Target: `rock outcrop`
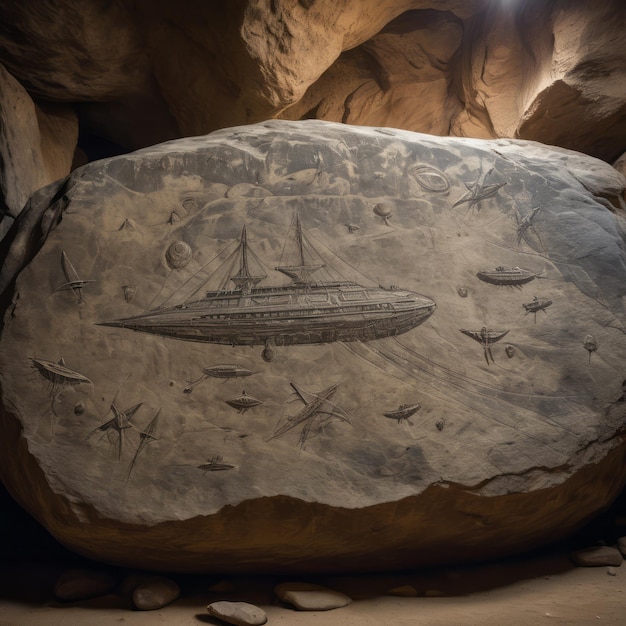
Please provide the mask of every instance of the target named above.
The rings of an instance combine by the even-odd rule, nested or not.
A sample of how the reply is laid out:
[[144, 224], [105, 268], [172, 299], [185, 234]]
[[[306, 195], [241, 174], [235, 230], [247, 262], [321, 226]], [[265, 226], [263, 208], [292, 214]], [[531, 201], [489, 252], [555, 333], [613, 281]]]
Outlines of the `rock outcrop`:
[[78, 136], [78, 125], [75, 113], [66, 106], [49, 104], [37, 106], [20, 83], [0, 65], [0, 211], [3, 215], [0, 224], [0, 239], [34, 192], [69, 173]]
[[611, 161], [623, 152], [625, 98], [623, 92], [626, 6], [619, 0], [593, 4], [581, 1], [496, 3], [483, 0], [441, 0], [435, 4], [421, 0], [274, 0], [239, 0], [220, 5], [183, 0], [175, 5], [162, 0], [86, 4], [75, 0], [28, 2], [6, 0], [0, 8], [0, 61], [36, 98], [77, 104], [84, 127], [126, 149], [134, 149], [179, 136], [203, 134], [216, 129], [282, 116], [292, 119], [311, 117], [363, 125], [398, 127], [419, 132], [478, 137], [520, 137], [568, 147]]
[[408, 132], [325, 123], [273, 121], [165, 144], [85, 166], [73, 173], [61, 192], [50, 190], [47, 211], [33, 203], [20, 219], [16, 246], [1, 278], [11, 299], [0, 340], [1, 425], [6, 453], [0, 459], [1, 477], [13, 495], [63, 543], [89, 557], [140, 568], [219, 572], [384, 569], [500, 556], [526, 550], [574, 531], [611, 502], [626, 482], [624, 431], [626, 250], [622, 176], [609, 166], [584, 155], [528, 142], [437, 138]]

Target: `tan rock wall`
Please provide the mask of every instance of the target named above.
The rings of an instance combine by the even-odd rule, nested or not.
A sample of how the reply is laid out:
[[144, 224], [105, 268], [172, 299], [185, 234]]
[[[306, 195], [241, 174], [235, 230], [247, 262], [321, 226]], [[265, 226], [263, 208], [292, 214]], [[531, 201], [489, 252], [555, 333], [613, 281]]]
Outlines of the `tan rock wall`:
[[[76, 115], [68, 106], [60, 104], [35, 104], [28, 93], [16, 79], [0, 65], [0, 188], [2, 195], [0, 206], [8, 216], [17, 216], [33, 192], [55, 180], [64, 177], [69, 173], [78, 136], [78, 127]], [[6, 229], [8, 220], [3, 220], [2, 229]]]
[[504, 3], [412, 0], [376, 2], [349, 0], [238, 0], [227, 4], [130, 0], [111, 3], [6, 1], [0, 9], [0, 61], [36, 96], [57, 101], [89, 103], [80, 109], [86, 127], [130, 150], [179, 136], [203, 134], [216, 129], [281, 116], [291, 119], [310, 117], [367, 125], [385, 125], [423, 132], [479, 137], [522, 137], [573, 148], [610, 160], [623, 152], [625, 39], [623, 28], [626, 7], [617, 0], [596, 4], [575, 0], [561, 0], [551, 4], [530, 2]]

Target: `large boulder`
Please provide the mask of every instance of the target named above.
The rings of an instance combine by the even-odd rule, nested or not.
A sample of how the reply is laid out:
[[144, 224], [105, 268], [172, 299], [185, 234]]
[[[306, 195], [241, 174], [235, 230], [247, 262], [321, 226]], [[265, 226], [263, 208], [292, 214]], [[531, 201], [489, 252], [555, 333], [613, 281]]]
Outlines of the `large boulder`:
[[523, 551], [571, 533], [609, 504], [626, 482], [624, 427], [626, 249], [622, 175], [596, 159], [530, 142], [436, 138], [403, 131], [315, 122], [272, 122], [169, 143], [79, 168], [60, 191], [43, 193], [20, 218], [11, 262], [2, 269], [7, 305], [0, 345], [3, 443], [0, 471], [8, 490], [63, 543], [87, 556], [134, 567], [191, 571], [294, 571], [377, 569], [486, 558]]

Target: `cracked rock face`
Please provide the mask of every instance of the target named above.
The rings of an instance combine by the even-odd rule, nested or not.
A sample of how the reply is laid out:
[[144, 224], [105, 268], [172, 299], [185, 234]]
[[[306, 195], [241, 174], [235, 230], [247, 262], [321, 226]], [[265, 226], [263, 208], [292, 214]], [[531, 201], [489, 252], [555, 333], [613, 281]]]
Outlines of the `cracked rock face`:
[[[135, 567], [191, 571], [298, 571], [368, 569], [423, 565], [519, 552], [571, 532], [611, 501], [626, 481], [623, 440], [626, 267], [625, 221], [618, 215], [625, 179], [606, 164], [580, 154], [528, 142], [464, 140], [318, 122], [271, 122], [169, 143], [78, 169], [47, 208], [33, 201], [11, 253], [24, 267], [16, 278], [0, 341], [3, 431], [13, 453], [1, 458], [2, 477], [11, 492], [66, 545], [89, 556]], [[28, 232], [48, 234], [38, 251], [29, 247]]]

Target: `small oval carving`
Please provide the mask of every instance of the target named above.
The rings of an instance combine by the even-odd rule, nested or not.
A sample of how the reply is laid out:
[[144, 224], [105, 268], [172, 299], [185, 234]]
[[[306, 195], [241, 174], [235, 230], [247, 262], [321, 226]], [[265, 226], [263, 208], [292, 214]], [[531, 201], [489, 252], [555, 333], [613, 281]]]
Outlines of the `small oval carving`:
[[180, 269], [186, 266], [192, 258], [192, 249], [186, 242], [179, 240], [170, 245], [166, 253], [166, 260], [169, 266], [173, 269]]
[[426, 190], [434, 192], [443, 192], [449, 190], [449, 182], [444, 173], [433, 167], [425, 164], [423, 165], [419, 165], [411, 170], [411, 173], [417, 182]]
[[262, 352], [262, 357], [265, 362], [270, 362], [274, 360], [276, 356], [276, 351], [272, 346], [268, 345], [267, 344]]
[[131, 303], [135, 296], [137, 289], [137, 285], [123, 285], [122, 288], [124, 298], [127, 303]]

